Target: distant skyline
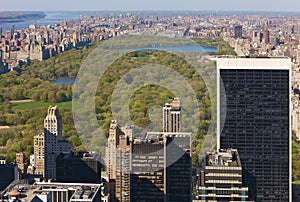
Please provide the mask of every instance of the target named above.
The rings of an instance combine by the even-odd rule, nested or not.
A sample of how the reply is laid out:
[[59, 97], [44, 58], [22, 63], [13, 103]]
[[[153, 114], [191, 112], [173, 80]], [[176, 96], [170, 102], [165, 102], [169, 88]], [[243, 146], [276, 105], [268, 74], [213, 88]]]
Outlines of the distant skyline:
[[272, 0], [253, 0], [249, 1], [241, 0], [229, 0], [225, 1], [217, 0], [188, 0], [184, 1], [180, 0], [142, 0], [112, 0], [108, 1], [92, 0], [18, 0], [14, 0], [13, 2], [7, 1], [1, 2], [1, 6], [0, 11], [18, 11], [28, 10], [32, 11], [36, 10], [41, 11], [64, 10], [77, 11], [111, 10], [210, 10], [223, 11], [223, 10], [242, 11], [300, 11], [300, 0], [294, 0], [276, 1]]

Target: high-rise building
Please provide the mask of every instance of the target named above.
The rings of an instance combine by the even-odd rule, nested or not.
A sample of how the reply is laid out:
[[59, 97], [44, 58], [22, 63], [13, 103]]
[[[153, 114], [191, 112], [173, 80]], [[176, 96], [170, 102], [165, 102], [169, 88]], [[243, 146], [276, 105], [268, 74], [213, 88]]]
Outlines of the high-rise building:
[[171, 104], [167, 103], [164, 105], [163, 110], [163, 132], [181, 132], [181, 103], [179, 98], [174, 98]]
[[242, 25], [235, 25], [234, 28], [234, 37], [237, 38], [242, 38], [243, 34], [243, 29]]
[[35, 165], [36, 171], [35, 169], [35, 174], [41, 175], [48, 179], [56, 179], [56, 158], [60, 153], [65, 152], [71, 152], [71, 144], [67, 142], [62, 140], [62, 119], [59, 113], [57, 106], [53, 107], [51, 105], [48, 109], [48, 113], [44, 121], [44, 133], [34, 136], [34, 159]]
[[134, 140], [134, 141], [131, 147], [131, 150], [134, 155], [131, 162], [132, 166], [131, 185], [131, 201], [159, 201], [164, 201], [166, 191], [165, 180], [165, 165], [164, 146], [163, 139], [155, 138], [156, 139]]
[[166, 133], [162, 134], [164, 138], [165, 145], [164, 149], [165, 153], [165, 159], [166, 165], [165, 169], [166, 177], [165, 175], [166, 185], [166, 201], [170, 202], [181, 201], [190, 201], [191, 197], [192, 189], [191, 190], [192, 182], [191, 178], [192, 176], [191, 145], [192, 143], [192, 133], [183, 133], [181, 132], [176, 134], [172, 133]]
[[196, 189], [197, 193], [196, 197], [197, 201], [246, 201], [248, 198], [248, 187], [243, 187], [242, 172], [242, 168], [240, 159], [237, 150], [233, 149], [228, 149], [224, 150], [220, 150], [215, 152], [211, 152], [207, 153], [203, 159], [201, 169], [199, 173], [198, 185]]
[[60, 114], [57, 106], [53, 107], [51, 105], [48, 109], [48, 113], [45, 119], [44, 120], [44, 135], [51, 135], [49, 139], [49, 141], [61, 140], [62, 136], [62, 118]]
[[131, 174], [131, 158], [129, 136], [126, 134], [123, 135], [119, 136], [119, 143], [117, 151], [116, 160], [116, 169], [115, 190], [116, 190], [115, 194], [118, 201], [130, 201], [131, 193], [131, 178], [130, 180]]
[[171, 133], [149, 132], [144, 139], [135, 139], [129, 142], [129, 137], [125, 135], [119, 136], [119, 144], [115, 151], [115, 159], [113, 164], [111, 160], [111, 165], [115, 165], [115, 169], [107, 169], [113, 171], [114, 174], [110, 177], [111, 197], [114, 201], [138, 201], [153, 202], [190, 201], [191, 197], [191, 133]]
[[265, 44], [269, 44], [270, 42], [270, 33], [268, 29], [267, 29], [263, 31], [263, 39], [265, 43]]
[[291, 61], [287, 58], [217, 58], [218, 90], [218, 116], [217, 131], [218, 143], [217, 148], [237, 148], [243, 168], [244, 184], [249, 187], [249, 199], [256, 201], [291, 201], [291, 138], [290, 97], [290, 75]]
[[138, 140], [136, 139], [131, 145], [131, 170], [130, 187], [131, 201], [143, 201], [150, 202], [154, 201], [159, 202], [186, 201], [191, 201], [191, 133], [170, 133], [148, 132], [145, 139]]
[[191, 201], [191, 133], [184, 133], [180, 132], [181, 128], [181, 105], [179, 99], [175, 98], [171, 104], [166, 104], [164, 108], [164, 125], [168, 126], [169, 132], [148, 132], [145, 138], [137, 139], [132, 139], [132, 128], [122, 128], [118, 125], [116, 120], [112, 120], [110, 127], [108, 141], [108, 145], [106, 149], [106, 163], [110, 184], [110, 190], [112, 201], [143, 201], [147, 202], [186, 201]]
[[106, 172], [107, 170], [110, 186], [111, 201], [129, 201], [130, 182], [129, 180], [130, 176], [129, 159], [129, 141], [132, 137], [132, 130], [128, 127], [123, 127], [124, 131], [121, 130], [121, 128], [115, 119], [110, 123], [108, 142], [106, 150], [105, 158], [106, 162]]

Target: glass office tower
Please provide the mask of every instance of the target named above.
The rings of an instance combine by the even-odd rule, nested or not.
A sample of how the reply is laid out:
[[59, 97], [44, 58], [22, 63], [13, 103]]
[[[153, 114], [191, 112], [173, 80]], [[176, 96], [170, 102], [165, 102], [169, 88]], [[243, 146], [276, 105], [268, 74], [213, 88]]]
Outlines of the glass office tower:
[[238, 150], [243, 168], [244, 180], [244, 185], [249, 187], [249, 199], [256, 201], [291, 201], [291, 149], [290, 104], [290, 74], [291, 60], [287, 58], [217, 58], [218, 85], [218, 149], [234, 148]]

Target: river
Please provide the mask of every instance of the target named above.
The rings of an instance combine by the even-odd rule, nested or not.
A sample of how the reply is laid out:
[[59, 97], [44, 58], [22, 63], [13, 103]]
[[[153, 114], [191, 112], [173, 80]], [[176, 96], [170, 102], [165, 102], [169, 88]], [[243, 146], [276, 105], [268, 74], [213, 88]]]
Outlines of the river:
[[[98, 15], [99, 13], [100, 12], [90, 11], [44, 11], [47, 17], [40, 19], [37, 20], [37, 24], [40, 26], [45, 25], [54, 25], [59, 23], [65, 20], [69, 21], [70, 20], [77, 20], [81, 18], [79, 17], [87, 16]], [[5, 23], [1, 23], [0, 21], [0, 28], [2, 28], [4, 32], [5, 31], [12, 29], [13, 26], [15, 26], [15, 29], [19, 29], [28, 28], [29, 26], [30, 25], [34, 23], [34, 20], [26, 20], [21, 22]]]

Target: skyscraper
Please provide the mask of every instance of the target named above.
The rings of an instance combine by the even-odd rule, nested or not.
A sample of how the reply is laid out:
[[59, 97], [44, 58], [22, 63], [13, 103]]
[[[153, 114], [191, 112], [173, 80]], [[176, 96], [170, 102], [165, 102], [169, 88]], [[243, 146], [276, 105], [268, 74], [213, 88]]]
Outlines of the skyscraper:
[[218, 85], [218, 126], [217, 130], [218, 136], [218, 148], [236, 148], [239, 152], [240, 157], [243, 168], [244, 184], [249, 187], [249, 196], [250, 200], [261, 201], [291, 201], [291, 149], [290, 106], [290, 75], [291, 61], [287, 58], [218, 58], [217, 63]]
[[56, 138], [57, 140], [61, 140], [62, 136], [62, 118], [59, 113], [58, 107], [57, 106], [53, 107], [51, 105], [48, 109], [48, 113], [45, 119], [44, 120], [44, 134], [47, 135], [51, 135], [51, 137], [50, 141], [55, 139]]
[[128, 127], [124, 127], [122, 131], [120, 126], [117, 122], [117, 120], [113, 119], [110, 124], [108, 142], [105, 155], [106, 163], [106, 170], [108, 174], [110, 186], [111, 201], [130, 201], [130, 170], [129, 166], [130, 162], [130, 155], [129, 151], [130, 149], [130, 145], [129, 141], [132, 137], [132, 130]]
[[181, 104], [178, 98], [175, 98], [171, 104], [166, 104], [164, 108], [164, 120], [165, 132], [148, 132], [144, 138], [140, 139], [132, 139], [132, 129], [127, 127], [121, 129], [116, 120], [112, 120], [109, 131], [108, 144], [106, 150], [106, 169], [109, 175], [111, 194], [112, 201], [135, 201], [156, 202], [191, 201], [191, 133], [181, 133]]
[[57, 105], [56, 107], [49, 106], [48, 110], [48, 114], [44, 120], [44, 133], [34, 136], [34, 158], [36, 169], [35, 173], [43, 176], [49, 179], [56, 179], [56, 157], [62, 152], [67, 152], [71, 151], [71, 144], [62, 140], [62, 119], [59, 113]]
[[131, 150], [134, 155], [132, 159], [131, 192], [130, 191], [132, 201], [154, 201], [159, 202], [164, 201], [166, 191], [165, 180], [165, 165], [164, 146], [163, 139], [157, 138], [145, 140], [134, 140], [134, 141], [131, 147]]
[[243, 29], [242, 25], [235, 25], [234, 30], [234, 37], [237, 38], [242, 38], [242, 27]]
[[270, 33], [268, 29], [267, 29], [263, 31], [263, 37], [265, 44], [269, 44], [270, 42]]
[[171, 104], [167, 103], [164, 105], [163, 110], [163, 132], [181, 132], [181, 103], [179, 98], [174, 98]]
[[172, 133], [148, 132], [146, 138], [139, 140], [135, 139], [131, 146], [131, 168], [130, 189], [131, 201], [160, 202], [168, 202], [191, 201], [191, 195], [191, 137], [191, 133]]

